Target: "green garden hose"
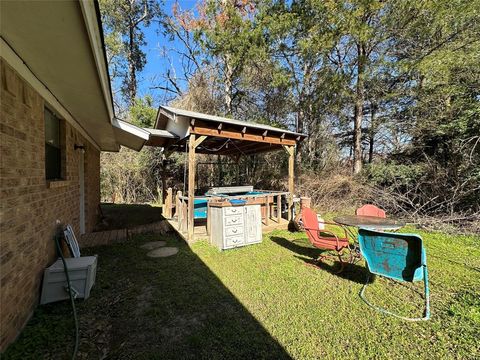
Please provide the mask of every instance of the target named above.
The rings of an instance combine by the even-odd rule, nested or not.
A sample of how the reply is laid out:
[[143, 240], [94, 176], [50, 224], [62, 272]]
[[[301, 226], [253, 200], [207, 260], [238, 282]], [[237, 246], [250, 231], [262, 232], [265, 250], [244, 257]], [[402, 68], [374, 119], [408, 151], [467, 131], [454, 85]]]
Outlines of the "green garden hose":
[[62, 261], [64, 267], [64, 271], [66, 276], [69, 294], [71, 302], [74, 319], [75, 325], [75, 344], [74, 349], [72, 355], [72, 360], [76, 358], [77, 353], [79, 344], [79, 328], [77, 316], [74, 299], [74, 295], [72, 289], [68, 271], [67, 265], [60, 246], [61, 230], [55, 235], [55, 240], [57, 251]]

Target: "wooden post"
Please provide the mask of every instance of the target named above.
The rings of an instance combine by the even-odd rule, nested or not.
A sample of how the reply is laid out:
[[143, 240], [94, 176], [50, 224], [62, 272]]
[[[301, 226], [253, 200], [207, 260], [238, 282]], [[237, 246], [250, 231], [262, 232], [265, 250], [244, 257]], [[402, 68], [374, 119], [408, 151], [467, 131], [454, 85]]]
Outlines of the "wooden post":
[[211, 218], [210, 216], [210, 200], [207, 199], [207, 212], [206, 229], [207, 235], [211, 236], [210, 235]]
[[288, 202], [288, 221], [292, 220], [293, 202], [293, 195], [295, 190], [294, 187], [294, 162], [295, 150], [295, 146], [292, 145], [290, 146], [285, 145], [283, 146], [285, 150], [289, 155], [288, 168], [288, 190], [290, 194], [289, 193]]
[[172, 188], [168, 188], [167, 191], [167, 196], [166, 196], [164, 208], [165, 208], [165, 217], [169, 219], [173, 218], [172, 217], [172, 207], [173, 199], [172, 192]]
[[184, 198], [182, 206], [182, 231], [187, 231], [188, 211], [188, 207], [186, 202]]
[[177, 191], [175, 199], [175, 215], [177, 218], [178, 219], [179, 217], [181, 203], [180, 205], [180, 197], [182, 196], [182, 192], [181, 191]]
[[195, 148], [201, 144], [207, 137], [206, 135], [201, 136], [196, 139], [195, 133], [191, 133], [189, 137], [189, 141], [188, 145], [189, 147], [188, 160], [188, 209], [187, 213], [188, 223], [187, 221], [188, 232], [187, 237], [188, 241], [194, 241], [194, 202], [195, 180]]
[[267, 194], [266, 198], [265, 207], [266, 207], [265, 216], [265, 225], [267, 226], [269, 225], [270, 215], [270, 209], [269, 198]]
[[281, 220], [281, 195], [277, 195], [277, 223], [280, 224]]
[[311, 208], [311, 198], [307, 197], [301, 197], [300, 200], [300, 207], [301, 209], [306, 208]]
[[194, 200], [195, 178], [195, 134], [190, 134], [188, 145], [189, 146], [188, 153], [188, 209], [187, 213], [188, 221], [188, 233], [187, 237], [188, 241], [194, 241]]
[[179, 198], [179, 202], [177, 210], [177, 216], [178, 228], [181, 232], [183, 228], [183, 199]]

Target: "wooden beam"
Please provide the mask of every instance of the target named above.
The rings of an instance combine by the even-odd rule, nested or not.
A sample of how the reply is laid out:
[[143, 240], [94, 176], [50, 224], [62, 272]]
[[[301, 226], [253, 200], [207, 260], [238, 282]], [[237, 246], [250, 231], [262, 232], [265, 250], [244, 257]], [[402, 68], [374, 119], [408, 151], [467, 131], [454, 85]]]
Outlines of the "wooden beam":
[[296, 149], [292, 146], [288, 146], [284, 145], [282, 146], [289, 156], [295, 155], [294, 154], [294, 149]]
[[219, 152], [222, 155], [226, 155], [242, 153], [248, 153], [249, 151], [260, 152], [266, 149], [275, 148], [273, 149], [278, 149], [278, 145], [267, 144], [263, 143], [249, 142], [246, 141], [244, 142], [232, 144], [229, 148]]
[[194, 144], [194, 147], [197, 148], [206, 138], [207, 140], [207, 136], [201, 136], [197, 139], [196, 140]]
[[220, 138], [227, 138], [247, 141], [256, 142], [285, 145], [289, 145], [291, 146], [296, 145], [296, 140], [292, 139], [282, 139], [280, 134], [277, 136], [271, 135], [263, 136], [263, 134], [252, 134], [242, 133], [241, 131], [223, 130], [222, 129], [220, 133], [217, 128], [213, 129], [198, 125], [190, 128], [191, 133], [199, 135], [203, 135], [215, 137]]
[[[200, 147], [196, 149], [196, 154], [216, 155], [229, 156], [233, 154], [235, 154], [239, 152], [238, 150], [234, 152], [219, 151], [217, 152], [207, 151], [201, 147]], [[277, 150], [280, 150], [277, 148], [264, 148], [260, 149], [253, 149], [246, 151], [242, 152], [242, 155], [246, 155], [246, 156], [254, 154], [269, 152]], [[230, 148], [226, 150], [230, 150]]]
[[196, 134], [190, 134], [189, 141], [188, 166], [188, 209], [187, 213], [188, 221], [188, 234], [187, 238], [189, 242], [194, 240], [194, 202], [195, 180], [195, 152]]

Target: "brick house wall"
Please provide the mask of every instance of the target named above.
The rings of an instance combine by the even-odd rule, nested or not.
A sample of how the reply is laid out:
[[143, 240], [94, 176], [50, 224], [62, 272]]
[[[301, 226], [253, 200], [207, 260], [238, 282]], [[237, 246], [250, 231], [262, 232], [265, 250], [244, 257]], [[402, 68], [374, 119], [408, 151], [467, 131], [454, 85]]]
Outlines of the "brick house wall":
[[56, 259], [54, 237], [57, 219], [63, 224], [71, 223], [79, 239], [80, 204], [79, 163], [81, 156], [80, 150], [74, 150], [74, 144], [85, 145], [84, 165], [85, 173], [85, 209], [86, 231], [90, 232], [95, 226], [100, 198], [100, 183], [99, 179], [100, 157], [99, 151], [68, 123], [64, 122], [65, 163], [64, 168], [65, 179], [61, 181], [47, 182], [45, 175], [45, 142], [44, 107], [48, 106], [42, 97], [11, 68], [1, 57], [0, 157], [0, 353], [14, 340], [31, 315], [39, 299], [43, 270]]

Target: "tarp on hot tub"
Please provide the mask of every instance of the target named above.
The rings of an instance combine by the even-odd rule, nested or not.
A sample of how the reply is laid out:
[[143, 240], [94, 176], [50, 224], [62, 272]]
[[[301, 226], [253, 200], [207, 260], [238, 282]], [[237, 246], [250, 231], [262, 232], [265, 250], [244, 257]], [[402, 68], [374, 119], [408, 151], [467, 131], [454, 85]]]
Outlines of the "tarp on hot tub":
[[[207, 219], [207, 211], [208, 197], [204, 197], [200, 198], [194, 198], [194, 219]], [[253, 190], [253, 191], [225, 194], [218, 193], [214, 195], [217, 197], [228, 198], [229, 196], [254, 195], [261, 195], [267, 193], [263, 191], [257, 191]], [[208, 192], [206, 195], [210, 195]]]

